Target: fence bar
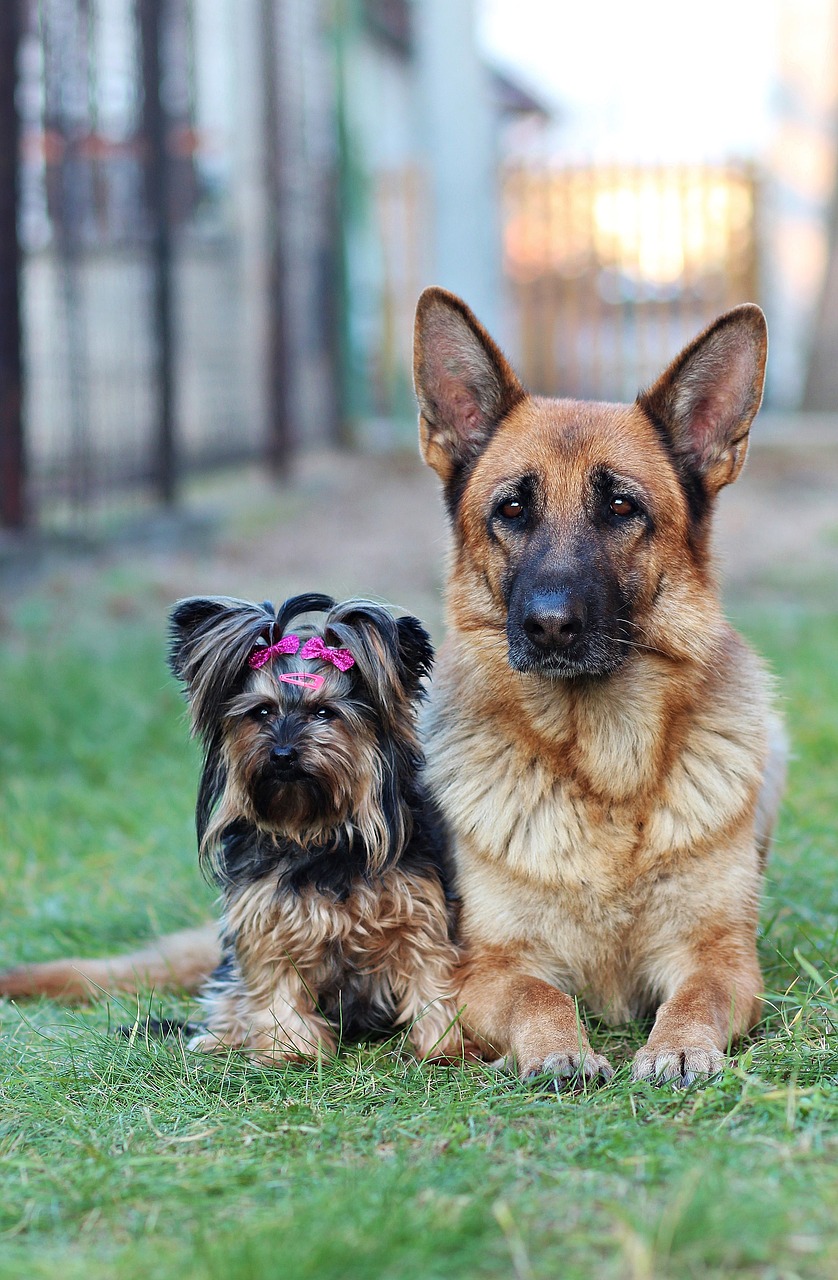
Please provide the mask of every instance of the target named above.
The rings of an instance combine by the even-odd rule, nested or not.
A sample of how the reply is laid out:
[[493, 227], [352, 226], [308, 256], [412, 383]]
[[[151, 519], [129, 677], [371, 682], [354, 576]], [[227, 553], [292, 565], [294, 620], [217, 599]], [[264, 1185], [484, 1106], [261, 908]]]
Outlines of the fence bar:
[[167, 116], [161, 96], [163, 77], [161, 57], [165, 0], [138, 0], [142, 57], [143, 110], [146, 192], [152, 239], [153, 293], [154, 299], [152, 316], [156, 369], [157, 407], [157, 442], [154, 478], [160, 500], [167, 504], [174, 503], [177, 493], [177, 465], [174, 408], [174, 352], [172, 275], [173, 261], [170, 225], [170, 198]]
[[23, 528], [27, 522], [26, 479], [22, 398], [21, 327], [20, 310], [20, 254], [17, 233], [17, 209], [19, 189], [19, 122], [15, 102], [17, 54], [20, 37], [20, 14], [17, 0], [4, 0], [0, 7], [0, 523], [7, 528]]
[[282, 477], [288, 474], [293, 446], [291, 387], [291, 359], [288, 326], [290, 307], [284, 219], [287, 160], [281, 122], [282, 86], [280, 82], [277, 22], [284, 17], [284, 7], [273, 0], [262, 0], [260, 13], [262, 22], [262, 63], [266, 185], [268, 197], [268, 343], [267, 396], [268, 428], [267, 461], [275, 476]]

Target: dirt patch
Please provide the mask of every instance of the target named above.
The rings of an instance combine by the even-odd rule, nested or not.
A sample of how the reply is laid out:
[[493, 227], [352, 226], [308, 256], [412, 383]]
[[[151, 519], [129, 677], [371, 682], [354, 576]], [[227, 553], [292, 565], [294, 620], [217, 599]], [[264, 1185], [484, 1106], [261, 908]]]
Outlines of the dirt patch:
[[736, 601], [775, 596], [838, 606], [838, 434], [835, 448], [813, 448], [801, 451], [770, 445], [753, 448], [745, 473], [739, 482], [721, 496], [716, 524], [716, 541], [727, 595]]

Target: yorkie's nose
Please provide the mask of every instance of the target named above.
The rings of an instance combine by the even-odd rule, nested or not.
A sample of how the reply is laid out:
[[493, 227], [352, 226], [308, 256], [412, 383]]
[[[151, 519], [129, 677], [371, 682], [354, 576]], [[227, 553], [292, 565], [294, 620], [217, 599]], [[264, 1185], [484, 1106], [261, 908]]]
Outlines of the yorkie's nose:
[[270, 755], [271, 762], [281, 771], [288, 771], [292, 769], [297, 762], [299, 753], [296, 748], [289, 746], [276, 746], [271, 750]]

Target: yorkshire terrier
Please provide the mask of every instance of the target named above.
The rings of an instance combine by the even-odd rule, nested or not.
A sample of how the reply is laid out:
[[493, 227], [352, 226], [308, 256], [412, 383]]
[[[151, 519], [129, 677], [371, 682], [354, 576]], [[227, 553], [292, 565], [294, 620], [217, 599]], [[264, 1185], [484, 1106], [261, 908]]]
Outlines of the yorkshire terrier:
[[[443, 826], [423, 782], [416, 716], [434, 656], [429, 637], [416, 618], [394, 619], [384, 607], [360, 599], [337, 604], [327, 596], [311, 594], [292, 597], [278, 608], [223, 597], [183, 599], [171, 613], [170, 667], [184, 685], [194, 732], [203, 742], [204, 756], [196, 812], [200, 859], [222, 890], [222, 960], [201, 994], [207, 1017], [189, 1047], [210, 1052], [240, 1049], [257, 1061], [304, 1060], [334, 1052], [339, 1042], [403, 1029], [417, 1057], [460, 1057], [463, 1046], [454, 994], [457, 951], [452, 939], [452, 898]], [[296, 620], [310, 614], [325, 614], [317, 630]]]
[[[207, 1019], [190, 1040], [191, 1048], [212, 1052], [239, 1048], [258, 1061], [303, 1060], [334, 1051], [339, 1042], [403, 1029], [418, 1057], [448, 1057], [464, 1053], [454, 994], [458, 951], [452, 939], [453, 898], [443, 828], [423, 782], [416, 718], [434, 656], [429, 638], [415, 617], [393, 618], [384, 607], [358, 599], [336, 604], [327, 596], [311, 594], [290, 598], [279, 609], [223, 597], [185, 599], [171, 613], [170, 667], [185, 687], [194, 733], [203, 741], [204, 757], [196, 810], [201, 863], [221, 888], [223, 906], [221, 964], [214, 929], [199, 928], [170, 935], [135, 953], [95, 960], [74, 957], [0, 972], [0, 994], [84, 1000], [97, 991], [134, 990], [138, 984], [200, 988]], [[294, 621], [315, 614], [324, 615], [319, 630]], [[152, 1029], [164, 1034], [175, 1025], [159, 1023]]]

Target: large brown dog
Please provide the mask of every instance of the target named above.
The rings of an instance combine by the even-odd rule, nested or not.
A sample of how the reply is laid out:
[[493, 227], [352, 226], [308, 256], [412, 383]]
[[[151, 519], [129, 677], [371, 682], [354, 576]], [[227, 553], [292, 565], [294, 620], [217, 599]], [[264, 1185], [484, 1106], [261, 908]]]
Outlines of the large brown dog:
[[756, 657], [722, 618], [711, 561], [710, 520], [717, 491], [738, 476], [762, 393], [767, 340], [764, 316], [755, 305], [738, 306], [701, 334], [633, 406], [546, 399], [527, 395], [501, 352], [461, 300], [437, 288], [420, 298], [416, 324], [415, 372], [423, 456], [442, 480], [454, 538], [448, 597], [448, 638], [440, 657], [427, 729], [429, 779], [453, 833], [467, 962], [460, 995], [468, 1026], [486, 1046], [513, 1057], [521, 1074], [610, 1076], [610, 1064], [592, 1050], [577, 1014], [576, 996], [610, 1023], [656, 1012], [652, 1035], [634, 1059], [634, 1077], [685, 1082], [720, 1069], [727, 1046], [753, 1025], [761, 1004], [756, 932], [763, 862], [782, 786], [782, 735], [770, 709], [770, 681]]

